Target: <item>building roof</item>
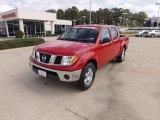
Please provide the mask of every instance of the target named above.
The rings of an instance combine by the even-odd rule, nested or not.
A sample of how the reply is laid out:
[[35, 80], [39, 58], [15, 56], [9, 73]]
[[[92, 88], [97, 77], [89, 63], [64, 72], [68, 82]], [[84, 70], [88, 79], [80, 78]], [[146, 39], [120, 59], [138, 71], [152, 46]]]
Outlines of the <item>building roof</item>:
[[43, 12], [39, 11], [26, 10], [20, 9], [15, 9], [1, 13], [0, 14], [0, 21], [4, 21], [17, 19], [21, 19], [36, 20], [51, 21], [55, 21], [57, 20], [57, 16], [56, 13]]

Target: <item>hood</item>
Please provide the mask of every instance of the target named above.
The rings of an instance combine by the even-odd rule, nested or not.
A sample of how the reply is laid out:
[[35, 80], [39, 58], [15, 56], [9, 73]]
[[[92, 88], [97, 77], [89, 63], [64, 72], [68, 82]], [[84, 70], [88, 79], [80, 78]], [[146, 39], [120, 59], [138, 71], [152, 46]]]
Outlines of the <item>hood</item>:
[[54, 42], [50, 42], [42, 44], [37, 46], [36, 49], [37, 51], [50, 54], [57, 55], [67, 55], [65, 56], [69, 55], [68, 56], [76, 55], [78, 56], [87, 51], [93, 48], [96, 44], [91, 43], [87, 43], [77, 42], [71, 41], [57, 40], [52, 41]]

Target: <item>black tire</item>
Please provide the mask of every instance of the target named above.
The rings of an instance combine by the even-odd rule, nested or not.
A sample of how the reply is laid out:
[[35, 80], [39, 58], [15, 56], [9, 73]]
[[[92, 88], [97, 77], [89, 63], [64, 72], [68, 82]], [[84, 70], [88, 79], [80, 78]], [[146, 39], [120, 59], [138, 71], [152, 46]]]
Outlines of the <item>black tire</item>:
[[151, 34], [151, 38], [154, 38], [156, 36], [153, 34]]
[[141, 37], [144, 37], [144, 34], [141, 34]]
[[[92, 85], [94, 81], [95, 77], [96, 69], [94, 64], [90, 62], [89, 63], [88, 62], [84, 68], [83, 68], [80, 78], [78, 82], [78, 88], [83, 91], [89, 89]], [[89, 69], [90, 71], [90, 68], [93, 72], [93, 76], [91, 82], [87, 85], [85, 82], [86, 76], [85, 76], [87, 73]]]
[[126, 48], [124, 47], [120, 55], [121, 56], [116, 57], [117, 62], [121, 63], [122, 62], [124, 61], [125, 57]]

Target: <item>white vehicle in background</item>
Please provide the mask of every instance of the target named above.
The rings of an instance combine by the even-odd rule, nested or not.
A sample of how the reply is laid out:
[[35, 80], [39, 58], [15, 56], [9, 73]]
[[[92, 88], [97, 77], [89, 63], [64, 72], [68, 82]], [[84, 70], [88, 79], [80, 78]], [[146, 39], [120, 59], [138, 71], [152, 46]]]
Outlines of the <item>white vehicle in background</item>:
[[140, 30], [142, 31], [138, 31], [135, 35], [137, 37], [143, 37], [144, 36], [144, 32], [147, 32], [147, 30]]
[[150, 30], [152, 31], [144, 32], [143, 36], [144, 35], [146, 37], [151, 37], [152, 38], [156, 37], [160, 37], [160, 30]]
[[126, 33], [124, 32], [128, 30], [128, 28], [119, 28], [119, 32], [122, 33]]

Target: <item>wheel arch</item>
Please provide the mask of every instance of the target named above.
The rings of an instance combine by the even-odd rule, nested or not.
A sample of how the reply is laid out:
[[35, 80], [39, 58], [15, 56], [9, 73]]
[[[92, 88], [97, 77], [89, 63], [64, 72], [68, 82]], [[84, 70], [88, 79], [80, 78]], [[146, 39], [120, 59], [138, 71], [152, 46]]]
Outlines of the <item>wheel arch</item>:
[[88, 64], [90, 62], [94, 64], [97, 71], [98, 65], [97, 60], [93, 58], [91, 59], [90, 59], [85, 63]]
[[125, 48], [126, 51], [127, 48], [126, 43], [125, 45], [124, 43], [123, 48]]

